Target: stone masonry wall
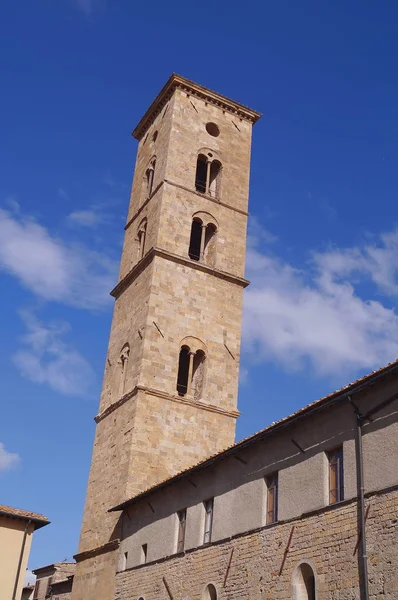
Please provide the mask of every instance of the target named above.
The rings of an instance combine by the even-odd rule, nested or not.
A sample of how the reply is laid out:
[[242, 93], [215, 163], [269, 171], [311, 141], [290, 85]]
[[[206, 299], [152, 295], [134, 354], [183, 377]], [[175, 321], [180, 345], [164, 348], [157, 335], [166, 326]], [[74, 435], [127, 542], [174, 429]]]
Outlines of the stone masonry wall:
[[[203, 591], [210, 582], [217, 588], [218, 599], [267, 600], [286, 600], [294, 598], [292, 580], [294, 571], [301, 562], [308, 562], [315, 571], [317, 600], [359, 600], [358, 551], [354, 553], [357, 540], [357, 504], [355, 500], [330, 507], [320, 512], [287, 522], [278, 524], [164, 559], [157, 562], [119, 572], [116, 581], [116, 600], [128, 600], [142, 598], [146, 600], [170, 600], [163, 579], [165, 579], [175, 600], [201, 600]], [[370, 506], [367, 524], [367, 542], [370, 600], [396, 600], [398, 596], [398, 579], [396, 574], [398, 562], [398, 492], [397, 489], [368, 497], [366, 504]], [[290, 548], [281, 575], [279, 572], [292, 527], [294, 527]], [[224, 582], [232, 549], [234, 550], [225, 587]]]

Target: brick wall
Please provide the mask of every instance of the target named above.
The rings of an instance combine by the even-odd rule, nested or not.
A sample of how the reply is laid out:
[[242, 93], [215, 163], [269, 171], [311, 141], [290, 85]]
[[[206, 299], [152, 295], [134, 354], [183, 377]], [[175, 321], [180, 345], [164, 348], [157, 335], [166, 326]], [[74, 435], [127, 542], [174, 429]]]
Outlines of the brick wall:
[[[354, 553], [357, 540], [357, 502], [353, 500], [298, 519], [268, 527], [146, 565], [117, 573], [116, 583], [116, 600], [130, 600], [141, 596], [147, 600], [163, 599], [170, 600], [163, 579], [165, 577], [174, 599], [201, 600], [205, 586], [212, 582], [218, 591], [218, 599], [238, 599], [286, 600], [295, 597], [292, 585], [294, 571], [301, 562], [308, 562], [315, 571], [317, 600], [359, 600], [358, 552]], [[370, 506], [367, 524], [367, 540], [370, 600], [396, 600], [398, 596], [398, 579], [396, 573], [398, 562], [398, 491], [394, 490], [370, 496], [365, 503]], [[278, 574], [293, 525], [294, 529], [291, 544], [282, 573]], [[234, 551], [225, 587], [223, 587], [232, 548]]]

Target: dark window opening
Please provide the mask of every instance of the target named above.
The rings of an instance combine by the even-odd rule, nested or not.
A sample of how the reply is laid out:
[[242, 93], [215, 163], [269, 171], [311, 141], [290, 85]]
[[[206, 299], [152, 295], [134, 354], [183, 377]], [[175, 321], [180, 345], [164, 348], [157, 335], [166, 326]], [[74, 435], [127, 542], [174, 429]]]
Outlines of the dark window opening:
[[187, 393], [188, 389], [189, 366], [190, 360], [190, 350], [187, 346], [183, 346], [180, 351], [179, 358], [179, 362], [177, 382], [177, 391], [179, 396], [183, 396]]
[[311, 567], [308, 563], [302, 563], [298, 568], [295, 574], [293, 583], [294, 589], [294, 600], [316, 600], [316, 589], [315, 578], [314, 573]]
[[217, 600], [217, 592], [215, 587], [213, 584], [209, 584], [206, 588], [203, 596], [203, 600]]
[[195, 181], [195, 186], [196, 190], [202, 193], [206, 193], [207, 168], [207, 158], [203, 155], [199, 155], [197, 161]]
[[145, 564], [147, 561], [147, 544], [143, 544], [141, 548], [141, 564]]
[[200, 259], [201, 242], [202, 232], [202, 223], [199, 219], [195, 219], [192, 221], [191, 232], [189, 250], [188, 254], [191, 259], [199, 261]]
[[204, 254], [205, 262], [210, 265], [214, 266], [215, 260], [215, 249], [216, 235], [217, 229], [215, 225], [211, 223], [209, 223], [206, 228], [205, 232], [204, 249]]
[[146, 182], [146, 196], [147, 200], [151, 195], [153, 190], [154, 175], [156, 164], [156, 160], [154, 159], [151, 163], [145, 174]]
[[210, 169], [210, 175], [209, 188], [208, 192], [213, 198], [219, 197], [220, 187], [220, 181], [221, 163], [215, 159], [211, 164]]
[[182, 552], [184, 549], [185, 540], [186, 522], [186, 509], [183, 509], [177, 513], [178, 519], [178, 535], [177, 548], [177, 552]]
[[219, 128], [216, 124], [212, 122], [208, 122], [206, 125], [206, 130], [210, 135], [214, 137], [218, 137], [220, 133], [220, 129]]
[[211, 542], [212, 532], [213, 521], [213, 517], [214, 499], [213, 498], [204, 502], [205, 514], [204, 540], [204, 544]]
[[277, 522], [278, 518], [278, 472], [266, 477], [267, 495], [267, 505], [266, 524], [271, 524]]
[[329, 503], [332, 504], [344, 500], [344, 480], [343, 457], [343, 448], [340, 447], [328, 453], [329, 465]]
[[193, 358], [193, 364], [192, 387], [193, 395], [196, 400], [199, 400], [203, 394], [204, 380], [205, 358], [205, 354], [202, 350], [198, 350], [195, 354]]

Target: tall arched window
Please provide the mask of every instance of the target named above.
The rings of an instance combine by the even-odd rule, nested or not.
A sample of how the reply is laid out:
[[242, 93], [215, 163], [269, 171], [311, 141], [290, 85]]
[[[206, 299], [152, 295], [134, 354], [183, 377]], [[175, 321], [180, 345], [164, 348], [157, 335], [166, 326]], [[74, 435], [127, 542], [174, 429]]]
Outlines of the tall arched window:
[[212, 584], [208, 584], [210, 585], [207, 585], [202, 595], [202, 600], [217, 600], [218, 596], [217, 595], [217, 591], [214, 585]]
[[219, 198], [221, 189], [221, 174], [222, 166], [220, 161], [211, 158], [211, 153], [209, 157], [203, 154], [199, 154], [197, 159], [195, 179], [195, 188], [198, 192], [207, 194], [215, 198]]
[[217, 227], [211, 220], [215, 219], [208, 213], [202, 213], [197, 213], [193, 218], [191, 228], [190, 242], [189, 246], [188, 255], [192, 260], [201, 261], [214, 266], [215, 262], [216, 239]]
[[182, 397], [186, 395], [193, 396], [195, 400], [199, 400], [203, 395], [205, 379], [206, 355], [203, 345], [197, 338], [185, 338], [188, 343], [182, 343], [179, 354], [177, 381], [176, 387], [178, 395]]
[[147, 227], [147, 220], [146, 218], [141, 221], [141, 222], [138, 228], [137, 235], [137, 239], [138, 249], [137, 253], [138, 257], [138, 261], [142, 259], [145, 253], [145, 247]]
[[149, 198], [151, 196], [153, 189], [154, 178], [156, 163], [156, 159], [155, 157], [151, 159], [149, 166], [146, 171], [145, 174], [146, 189], [145, 194], [145, 199]]
[[307, 563], [303, 562], [295, 569], [293, 576], [293, 600], [316, 600], [316, 589], [314, 572], [311, 566]]
[[125, 392], [126, 384], [126, 378], [128, 361], [130, 352], [130, 348], [127, 342], [123, 347], [121, 351], [118, 363], [119, 363], [120, 367], [119, 391], [119, 397], [123, 396]]

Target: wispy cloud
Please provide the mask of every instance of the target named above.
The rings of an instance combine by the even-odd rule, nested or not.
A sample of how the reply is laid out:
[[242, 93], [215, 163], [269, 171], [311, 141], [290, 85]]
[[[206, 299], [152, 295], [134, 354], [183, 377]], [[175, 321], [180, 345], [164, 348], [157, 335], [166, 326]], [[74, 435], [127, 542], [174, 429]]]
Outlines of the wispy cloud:
[[7, 451], [3, 443], [0, 442], [0, 473], [4, 472], [13, 468], [18, 465], [20, 461], [20, 456], [16, 453], [12, 453]]
[[104, 10], [106, 6], [107, 0], [75, 0], [77, 6], [86, 16], [90, 16], [94, 11], [100, 10]]
[[0, 209], [0, 268], [14, 276], [35, 295], [46, 300], [54, 301], [85, 309], [100, 309], [109, 303], [109, 291], [115, 283], [118, 266], [117, 261], [111, 259], [105, 254], [95, 251], [83, 244], [74, 244], [54, 236], [44, 227], [32, 219]]
[[314, 253], [311, 262], [304, 271], [274, 255], [261, 253], [255, 245], [256, 236], [252, 236], [247, 255], [247, 271], [252, 283], [245, 297], [244, 326], [244, 337], [245, 349], [258, 359], [276, 361], [287, 369], [298, 369], [306, 367], [310, 363], [317, 373], [323, 375], [351, 374], [361, 369], [371, 369], [398, 357], [398, 318], [395, 310], [382, 301], [381, 293], [398, 296], [397, 274], [398, 270], [398, 231], [381, 236], [373, 245]]
[[106, 218], [105, 214], [100, 212], [97, 208], [93, 207], [85, 210], [78, 210], [74, 211], [67, 216], [67, 220], [70, 225], [75, 226], [82, 227], [95, 228], [105, 222]]
[[15, 365], [24, 377], [36, 383], [49, 385], [55, 391], [65, 395], [78, 396], [85, 396], [89, 394], [95, 378], [92, 368], [80, 353], [64, 341], [64, 336], [70, 331], [69, 324], [65, 322], [52, 323], [46, 325], [39, 321], [33, 313], [26, 311], [19, 312], [28, 332], [21, 338], [22, 347], [12, 358]]

